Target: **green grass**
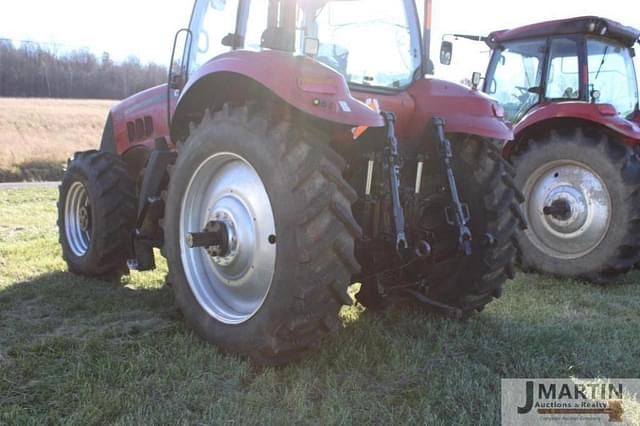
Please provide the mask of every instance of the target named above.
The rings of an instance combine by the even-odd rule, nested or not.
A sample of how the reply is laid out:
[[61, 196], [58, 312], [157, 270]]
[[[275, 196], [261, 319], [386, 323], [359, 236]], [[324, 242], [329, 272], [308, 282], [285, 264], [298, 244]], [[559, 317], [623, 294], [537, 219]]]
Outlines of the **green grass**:
[[638, 376], [640, 353], [638, 326], [640, 322], [640, 277], [636, 272], [612, 287], [602, 288], [570, 281], [563, 282], [535, 275], [522, 275], [508, 285], [504, 297], [465, 324], [438, 318], [417, 309], [393, 308], [380, 314], [353, 308], [343, 310], [344, 331], [326, 338], [320, 352], [299, 364], [279, 369], [258, 369], [246, 360], [222, 354], [197, 339], [183, 325], [169, 289], [163, 286], [164, 263], [158, 272], [133, 275], [120, 284], [83, 279], [67, 273], [57, 244], [56, 213], [56, 191], [50, 190], [0, 191], [0, 424], [279, 424], [494, 424], [499, 423], [500, 378], [523, 377], [597, 377], [630, 378]]

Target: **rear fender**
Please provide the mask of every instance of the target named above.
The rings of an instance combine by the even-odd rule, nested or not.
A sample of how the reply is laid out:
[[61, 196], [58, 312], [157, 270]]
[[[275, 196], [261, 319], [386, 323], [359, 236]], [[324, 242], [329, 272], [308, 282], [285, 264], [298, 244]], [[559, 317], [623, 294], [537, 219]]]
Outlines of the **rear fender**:
[[521, 140], [526, 139], [527, 135], [549, 128], [576, 122], [598, 126], [613, 134], [617, 135], [628, 145], [636, 145], [640, 139], [640, 124], [626, 119], [617, 115], [607, 115], [602, 113], [607, 109], [602, 109], [603, 105], [599, 105], [582, 102], [555, 102], [557, 103], [542, 104], [529, 112], [514, 129], [515, 139], [504, 145], [503, 154], [507, 159]]
[[179, 140], [187, 135], [189, 122], [195, 121], [203, 109], [229, 101], [250, 98], [251, 87], [261, 87], [295, 108], [317, 118], [341, 125], [379, 127], [384, 125], [381, 116], [353, 97], [342, 75], [330, 68], [304, 56], [294, 56], [285, 52], [273, 51], [254, 52], [248, 51], [234, 51], [215, 58], [200, 68], [189, 80], [181, 95], [172, 121], [171, 132], [172, 140]]
[[418, 80], [409, 89], [409, 93], [415, 101], [415, 113], [409, 124], [409, 134], [416, 139], [422, 139], [427, 125], [435, 115], [445, 119], [446, 133], [452, 133], [474, 135], [481, 137], [505, 141], [513, 139], [513, 133], [511, 129], [501, 116], [502, 107], [493, 99], [478, 91], [458, 84], [431, 78]]

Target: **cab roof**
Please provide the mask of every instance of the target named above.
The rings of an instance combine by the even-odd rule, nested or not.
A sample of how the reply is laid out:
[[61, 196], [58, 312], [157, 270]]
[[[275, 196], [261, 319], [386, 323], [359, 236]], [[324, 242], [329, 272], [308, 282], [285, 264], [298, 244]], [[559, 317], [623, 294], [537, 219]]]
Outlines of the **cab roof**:
[[490, 34], [487, 40], [487, 44], [493, 48], [506, 42], [525, 39], [558, 35], [583, 34], [591, 34], [615, 40], [625, 45], [630, 47], [640, 39], [640, 31], [632, 27], [625, 26], [615, 21], [600, 17], [592, 16], [583, 16], [574, 18], [550, 21], [529, 25], [513, 29], [497, 31]]

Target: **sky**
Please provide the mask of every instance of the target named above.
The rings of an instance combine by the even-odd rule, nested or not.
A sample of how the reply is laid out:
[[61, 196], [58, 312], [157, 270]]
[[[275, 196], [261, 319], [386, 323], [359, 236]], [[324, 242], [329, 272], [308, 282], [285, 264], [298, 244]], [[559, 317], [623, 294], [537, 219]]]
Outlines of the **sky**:
[[[0, 38], [55, 43], [58, 50], [63, 51], [73, 48], [86, 48], [96, 53], [109, 52], [112, 58], [119, 61], [136, 54], [144, 63], [152, 61], [164, 64], [169, 62], [174, 35], [177, 30], [187, 25], [193, 4], [191, 0], [159, 1], [155, 0], [1, 0], [2, 10], [0, 14]], [[511, 28], [540, 21], [583, 15], [600, 15], [640, 28], [640, 0], [539, 0], [526, 2], [514, 0], [434, 0], [433, 21], [432, 57], [436, 63], [442, 34], [455, 32], [487, 34], [493, 30]], [[462, 42], [455, 45], [453, 67], [436, 66], [437, 75], [457, 80], [470, 75], [472, 71], [483, 71], [486, 64], [485, 56], [478, 56], [478, 52], [486, 49], [480, 44]]]
[[[640, 29], [640, 0], [537, 0], [533, 1], [511, 0], [478, 0], [474, 1], [452, 0], [433, 0], [433, 34], [431, 55], [436, 65], [436, 75], [458, 81], [465, 77], [470, 77], [473, 71], [485, 72], [488, 59], [487, 55], [479, 55], [478, 52], [488, 51], [487, 47], [481, 43], [468, 42], [463, 40], [454, 43], [454, 52], [452, 65], [447, 67], [439, 66], [439, 51], [442, 35], [446, 33], [480, 34], [486, 35], [495, 30], [508, 29], [543, 21], [590, 15], [601, 16]], [[640, 77], [640, 46], [636, 45], [638, 53], [636, 60], [636, 70]]]

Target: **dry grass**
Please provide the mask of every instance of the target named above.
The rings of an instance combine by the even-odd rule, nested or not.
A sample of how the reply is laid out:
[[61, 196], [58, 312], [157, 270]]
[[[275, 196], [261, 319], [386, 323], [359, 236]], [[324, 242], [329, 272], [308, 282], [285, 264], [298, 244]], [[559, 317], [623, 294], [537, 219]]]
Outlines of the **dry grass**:
[[77, 151], [98, 147], [108, 111], [116, 101], [0, 98], [0, 181], [33, 180], [44, 180], [60, 178], [62, 171], [62, 166], [68, 157]]

